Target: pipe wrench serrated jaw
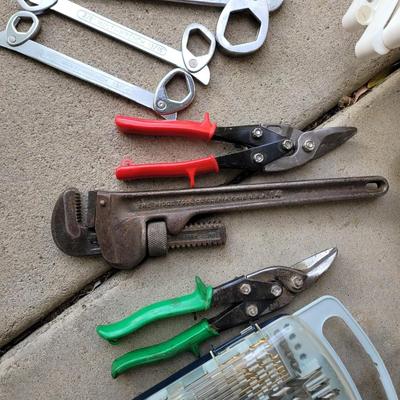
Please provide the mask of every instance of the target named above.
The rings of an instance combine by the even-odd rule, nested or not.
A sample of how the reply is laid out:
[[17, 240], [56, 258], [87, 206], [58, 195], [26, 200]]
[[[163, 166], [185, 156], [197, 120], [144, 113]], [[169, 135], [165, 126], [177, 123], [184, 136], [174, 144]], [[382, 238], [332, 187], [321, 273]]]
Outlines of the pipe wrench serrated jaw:
[[[97, 242], [96, 234], [89, 215], [86, 216], [86, 221], [83, 221], [83, 215], [81, 193], [76, 189], [72, 188], [63, 192], [58, 199], [53, 210], [51, 222], [51, 227], [53, 239], [57, 246], [65, 253], [72, 256], [84, 256], [101, 254], [100, 248]], [[95, 192], [91, 192], [89, 202], [95, 199]]]

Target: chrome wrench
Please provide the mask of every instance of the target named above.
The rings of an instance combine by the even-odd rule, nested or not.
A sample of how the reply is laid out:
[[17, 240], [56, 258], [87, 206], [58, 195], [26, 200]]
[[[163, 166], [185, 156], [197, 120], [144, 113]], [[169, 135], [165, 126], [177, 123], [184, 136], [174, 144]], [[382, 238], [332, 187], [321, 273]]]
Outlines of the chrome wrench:
[[[177, 112], [187, 107], [193, 100], [195, 93], [195, 88], [192, 76], [186, 71], [182, 69], [175, 69], [171, 71], [162, 79], [157, 87], [155, 93], [151, 92], [129, 83], [91, 66], [42, 45], [32, 40], [40, 30], [40, 23], [38, 17], [33, 13], [26, 11], [19, 11], [11, 17], [5, 30], [0, 33], [0, 46], [27, 56], [61, 71], [103, 88], [120, 95], [144, 106], [151, 109], [166, 119], [177, 119]], [[177, 101], [169, 98], [166, 90], [166, 86], [176, 75], [183, 75], [188, 89], [188, 93], [184, 99]], [[19, 32], [16, 27], [22, 19], [31, 21], [31, 25], [28, 31], [24, 32]]]
[[[265, 41], [267, 36], [269, 24], [269, 13], [278, 9], [282, 4], [284, 0], [163, 0], [171, 2], [220, 7], [224, 7], [217, 24], [216, 37], [218, 44], [229, 54], [238, 56], [252, 53], [259, 49]], [[234, 45], [229, 42], [225, 35], [228, 23], [231, 15], [241, 11], [250, 11], [260, 25], [256, 40]]]
[[[28, 4], [28, 0], [17, 0], [18, 4], [26, 11], [29, 11], [37, 14], [42, 13], [50, 9], [71, 19], [142, 51], [155, 57], [186, 70], [202, 83], [206, 85], [210, 82], [210, 71], [207, 65], [215, 52], [216, 42], [214, 35], [204, 26], [199, 24], [190, 24], [185, 30], [182, 39], [182, 51], [177, 50], [140, 33], [115, 22], [92, 11], [74, 3], [69, 0], [29, 0], [33, 5]], [[189, 36], [196, 32], [200, 32], [209, 43], [209, 51], [204, 55], [196, 57], [187, 47]]]

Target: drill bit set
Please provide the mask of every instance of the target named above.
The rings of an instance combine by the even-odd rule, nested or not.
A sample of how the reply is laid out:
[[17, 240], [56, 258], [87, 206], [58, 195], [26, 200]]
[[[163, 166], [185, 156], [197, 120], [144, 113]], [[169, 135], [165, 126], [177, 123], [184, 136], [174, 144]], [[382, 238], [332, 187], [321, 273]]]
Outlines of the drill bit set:
[[323, 328], [326, 321], [333, 317], [342, 319], [362, 345], [364, 351], [368, 354], [379, 372], [379, 377], [388, 400], [397, 400], [396, 392], [384, 363], [365, 333], [348, 311], [336, 298], [324, 296], [290, 316], [282, 316], [270, 322], [251, 325], [237, 337], [230, 340], [225, 344], [215, 349], [200, 359], [134, 399], [135, 400], [238, 400], [250, 399], [269, 400], [362, 400], [361, 395], [348, 371], [340, 358], [324, 335]]

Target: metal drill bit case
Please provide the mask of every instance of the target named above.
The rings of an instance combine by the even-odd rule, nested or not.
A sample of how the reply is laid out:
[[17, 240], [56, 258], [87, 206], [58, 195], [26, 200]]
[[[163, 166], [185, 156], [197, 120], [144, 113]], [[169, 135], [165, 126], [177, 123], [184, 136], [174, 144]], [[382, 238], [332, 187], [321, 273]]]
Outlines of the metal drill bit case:
[[393, 400], [398, 399], [389, 374], [379, 354], [362, 329], [343, 305], [335, 298], [326, 295], [290, 316], [284, 316], [264, 324], [250, 326], [237, 337], [185, 368], [136, 398], [135, 400], [218, 400], [222, 399], [303, 400], [313, 399], [362, 400], [360, 393], [342, 361], [323, 334], [323, 326], [328, 319], [335, 317], [342, 319], [355, 336], [371, 359], [378, 371], [382, 385], [388, 399]]

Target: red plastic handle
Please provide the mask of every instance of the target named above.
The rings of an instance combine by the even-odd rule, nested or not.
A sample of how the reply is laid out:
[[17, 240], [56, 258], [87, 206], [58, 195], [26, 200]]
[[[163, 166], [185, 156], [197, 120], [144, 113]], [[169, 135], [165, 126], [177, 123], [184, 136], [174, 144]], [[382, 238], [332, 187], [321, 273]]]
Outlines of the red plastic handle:
[[204, 116], [204, 120], [200, 122], [196, 121], [184, 120], [165, 121], [161, 120], [150, 120], [130, 117], [119, 115], [115, 116], [115, 123], [123, 133], [156, 136], [170, 136], [196, 138], [208, 141], [212, 138], [218, 125], [211, 122], [209, 114], [207, 112]]
[[210, 156], [206, 158], [182, 162], [172, 163], [140, 164], [135, 164], [130, 160], [123, 160], [120, 166], [116, 168], [115, 174], [118, 180], [132, 180], [145, 178], [166, 177], [171, 177], [188, 176], [190, 182], [190, 186], [194, 188], [196, 174], [200, 174], [212, 172], [219, 173], [219, 166], [214, 156]]

